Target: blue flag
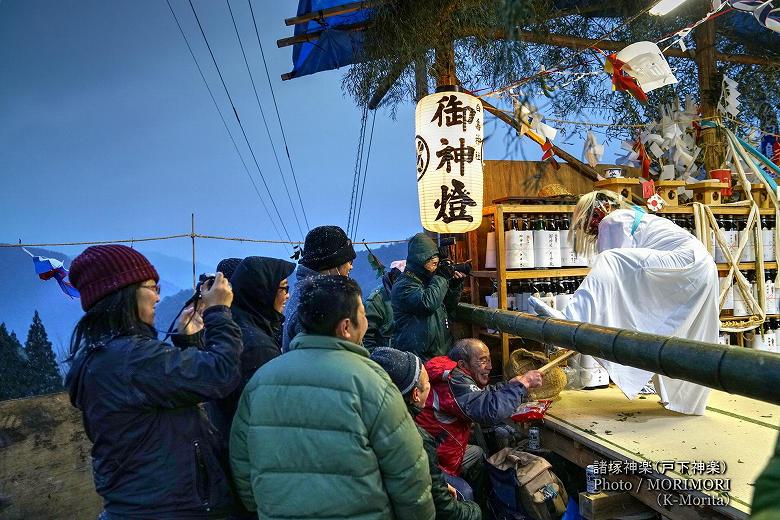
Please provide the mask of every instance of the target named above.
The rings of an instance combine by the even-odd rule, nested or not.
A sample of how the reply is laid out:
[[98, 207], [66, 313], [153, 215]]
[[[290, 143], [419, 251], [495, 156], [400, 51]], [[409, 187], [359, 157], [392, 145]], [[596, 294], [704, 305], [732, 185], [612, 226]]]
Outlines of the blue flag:
[[68, 270], [64, 268], [64, 264], [60, 261], [56, 259], [42, 257], [33, 255], [23, 247], [22, 249], [31, 256], [33, 261], [36, 272], [41, 280], [55, 279], [64, 293], [71, 298], [79, 298], [80, 295], [77, 289], [67, 280], [68, 276]]

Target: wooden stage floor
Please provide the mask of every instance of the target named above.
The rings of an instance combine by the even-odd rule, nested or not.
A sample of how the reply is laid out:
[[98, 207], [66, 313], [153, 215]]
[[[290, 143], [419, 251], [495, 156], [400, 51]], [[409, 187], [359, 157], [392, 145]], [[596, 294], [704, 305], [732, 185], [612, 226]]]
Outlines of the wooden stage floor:
[[[780, 422], [780, 406], [712, 390], [706, 413], [702, 416], [688, 416], [669, 411], [662, 407], [657, 396], [651, 395], [629, 401], [615, 386], [606, 389], [563, 392], [547, 412], [542, 442], [544, 446], [583, 466], [600, 460], [629, 461], [652, 463], [653, 476], [621, 475], [612, 475], [609, 480], [630, 481], [644, 489], [652, 478], [682, 481], [690, 479], [730, 479], [729, 505], [713, 505], [703, 497], [704, 507], [689, 504], [669, 503], [669, 499], [663, 499], [664, 491], [649, 493], [641, 491], [632, 494], [669, 518], [746, 518], [749, 513], [754, 482], [773, 453]], [[695, 474], [678, 463], [688, 461], [725, 461], [723, 474]], [[658, 461], [676, 461], [675, 470], [659, 472]], [[693, 496], [718, 496], [718, 492], [694, 491]]]

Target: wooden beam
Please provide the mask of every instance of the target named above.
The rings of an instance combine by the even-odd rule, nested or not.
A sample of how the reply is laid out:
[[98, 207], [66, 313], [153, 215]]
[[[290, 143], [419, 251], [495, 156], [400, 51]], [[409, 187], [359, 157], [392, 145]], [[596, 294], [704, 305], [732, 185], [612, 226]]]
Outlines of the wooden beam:
[[[598, 172], [593, 168], [579, 160], [567, 152], [554, 145], [553, 150], [556, 155], [568, 163], [582, 175], [594, 181], [598, 180]], [[523, 131], [523, 124], [483, 99], [482, 100], [483, 106], [487, 111], [514, 128], [519, 132], [524, 132], [535, 141], [539, 144], [544, 144], [538, 137], [526, 132], [527, 128]]]
[[[560, 34], [541, 34], [528, 31], [522, 31], [518, 33], [518, 40], [539, 44], [571, 48], [579, 50], [594, 47], [604, 50], [619, 51], [633, 42], [627, 42], [611, 40], [600, 40]], [[780, 60], [770, 58], [745, 55], [724, 54], [713, 50], [713, 56], [716, 61], [765, 66], [780, 66]], [[692, 50], [684, 51], [671, 47], [664, 52], [664, 56], [689, 59], [696, 59], [696, 52]], [[496, 39], [504, 39], [507, 33], [504, 29], [497, 28], [490, 32], [490, 36]], [[486, 32], [482, 30], [472, 28], [464, 31], [461, 36], [468, 36]]]
[[[315, 41], [319, 39], [326, 29], [323, 29], [276, 40], [278, 48], [294, 45], [300, 43]], [[356, 31], [360, 31], [364, 30], [372, 24], [367, 21], [357, 23], [332, 26], [326, 30]]]
[[[603, 50], [619, 51], [632, 43], [612, 40], [600, 40], [560, 34], [541, 34], [528, 31], [520, 31], [517, 39], [531, 43], [579, 49], [597, 47]], [[744, 55], [726, 54], [714, 51], [714, 57], [716, 61], [749, 65], [772, 66], [780, 66], [780, 59]], [[324, 30], [320, 30], [277, 40], [278, 48], [319, 39]], [[466, 28], [458, 36], [463, 37], [482, 35], [497, 39], [506, 39], [506, 30], [499, 28], [488, 30], [477, 28]], [[675, 48], [671, 48], [664, 52], [665, 56], [670, 57], [689, 59], [696, 59], [696, 52], [692, 50], [683, 51]], [[372, 24], [369, 21], [330, 27], [334, 29], [352, 31], [364, 30]]]
[[378, 1], [365, 0], [363, 1], [353, 2], [325, 9], [315, 11], [298, 16], [285, 19], [285, 25], [290, 26], [308, 22], [308, 21], [317, 20], [321, 21], [328, 17], [351, 13], [364, 9], [373, 7], [379, 3]]

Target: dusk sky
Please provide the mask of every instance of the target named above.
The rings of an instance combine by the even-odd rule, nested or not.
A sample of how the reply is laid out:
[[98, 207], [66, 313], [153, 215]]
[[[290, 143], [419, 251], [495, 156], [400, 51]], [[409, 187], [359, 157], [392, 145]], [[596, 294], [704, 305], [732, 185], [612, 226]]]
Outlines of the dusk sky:
[[[0, 7], [0, 162], [4, 184], [0, 197], [0, 242], [60, 242], [119, 239], [188, 233], [191, 213], [196, 213], [196, 231], [206, 234], [264, 239], [278, 239], [252, 187], [164, 0], [105, 1], [91, 0], [70, 1], [2, 0]], [[340, 90], [344, 69], [282, 82], [279, 75], [292, 70], [292, 47], [276, 48], [276, 39], [293, 34], [282, 20], [296, 14], [297, 1], [254, 1], [253, 5], [309, 223], [346, 225], [360, 123], [360, 109]], [[402, 239], [420, 230], [414, 168], [414, 104], [400, 106], [394, 121], [387, 110], [378, 111], [358, 238], [372, 240]], [[274, 198], [293, 240], [301, 239], [269, 144], [225, 1], [193, 1]], [[268, 200], [187, 1], [170, 0], [263, 197]], [[296, 197], [246, 0], [233, 0], [231, 4], [294, 202]], [[285, 257], [290, 255], [286, 247], [198, 240], [198, 261], [211, 266], [223, 257], [256, 254]], [[488, 117], [486, 159], [513, 158], [506, 150], [505, 126]], [[186, 259], [191, 255], [188, 238], [137, 245], [141, 251], [156, 251]], [[583, 143], [577, 139], [568, 148], [578, 156]], [[74, 256], [82, 247], [54, 248]]]

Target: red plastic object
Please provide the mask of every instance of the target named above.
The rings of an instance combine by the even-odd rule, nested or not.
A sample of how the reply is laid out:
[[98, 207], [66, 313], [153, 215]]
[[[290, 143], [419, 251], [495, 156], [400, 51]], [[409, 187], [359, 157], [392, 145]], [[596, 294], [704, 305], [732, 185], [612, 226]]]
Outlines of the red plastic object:
[[520, 423], [542, 420], [545, 414], [552, 402], [552, 400], [541, 400], [537, 401], [522, 403], [511, 417], [513, 421]]
[[730, 169], [715, 169], [710, 171], [710, 178], [718, 180], [719, 182], [726, 183], [729, 187], [721, 189], [721, 195], [727, 197], [732, 195], [732, 189], [731, 185], [732, 175]]

